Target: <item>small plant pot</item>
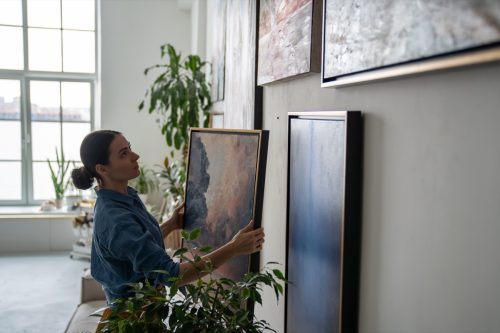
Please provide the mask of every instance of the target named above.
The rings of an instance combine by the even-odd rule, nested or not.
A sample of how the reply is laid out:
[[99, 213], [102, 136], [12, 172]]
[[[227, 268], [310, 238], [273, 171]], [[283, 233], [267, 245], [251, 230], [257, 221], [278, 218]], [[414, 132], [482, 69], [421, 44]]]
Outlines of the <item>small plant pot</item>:
[[55, 201], [55, 205], [57, 209], [61, 209], [63, 207], [64, 199], [56, 199]]

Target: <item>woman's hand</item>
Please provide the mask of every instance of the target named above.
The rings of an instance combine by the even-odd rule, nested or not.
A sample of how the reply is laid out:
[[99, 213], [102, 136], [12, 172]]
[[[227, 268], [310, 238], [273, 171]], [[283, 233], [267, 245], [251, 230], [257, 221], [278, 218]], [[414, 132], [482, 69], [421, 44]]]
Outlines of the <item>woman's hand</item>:
[[252, 220], [249, 224], [239, 231], [233, 238], [230, 242], [234, 252], [233, 254], [236, 255], [252, 254], [261, 250], [263, 245], [265, 236], [263, 228], [254, 229], [254, 221]]
[[175, 208], [170, 218], [160, 225], [160, 228], [164, 237], [166, 237], [169, 233], [173, 231], [173, 230], [182, 229], [184, 224], [184, 202], [182, 202], [179, 206]]

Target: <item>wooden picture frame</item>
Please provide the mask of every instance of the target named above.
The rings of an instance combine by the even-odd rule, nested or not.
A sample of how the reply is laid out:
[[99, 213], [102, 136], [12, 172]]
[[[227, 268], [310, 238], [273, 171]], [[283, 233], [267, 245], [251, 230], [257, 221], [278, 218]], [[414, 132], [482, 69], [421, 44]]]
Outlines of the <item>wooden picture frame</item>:
[[[201, 227], [202, 232], [198, 241], [203, 245], [208, 245], [215, 249], [227, 243], [236, 233], [253, 219], [255, 223], [255, 228], [259, 227], [261, 223], [268, 139], [268, 131], [258, 130], [232, 130], [192, 128], [190, 132], [190, 136], [185, 197], [185, 209], [184, 230], [190, 230]], [[259, 253], [248, 256], [240, 256], [231, 260], [217, 269], [214, 273], [218, 276], [228, 277], [240, 281], [245, 273], [259, 270]]]
[[300, 112], [288, 114], [288, 169], [286, 278], [292, 283], [285, 285], [285, 331], [291, 333], [321, 332], [357, 333], [361, 222], [362, 128], [361, 111], [324, 111], [322, 112]]
[[[324, 0], [323, 13], [322, 76], [322, 87], [341, 87], [361, 83], [420, 74], [429, 72], [500, 61], [500, 32], [496, 24], [500, 19], [500, 2], [480, 0], [438, 2], [431, 0], [416, 2], [410, 2], [403, 0], [385, 0], [364, 3], [360, 7], [348, 0]], [[402, 12], [411, 14], [402, 16]]]

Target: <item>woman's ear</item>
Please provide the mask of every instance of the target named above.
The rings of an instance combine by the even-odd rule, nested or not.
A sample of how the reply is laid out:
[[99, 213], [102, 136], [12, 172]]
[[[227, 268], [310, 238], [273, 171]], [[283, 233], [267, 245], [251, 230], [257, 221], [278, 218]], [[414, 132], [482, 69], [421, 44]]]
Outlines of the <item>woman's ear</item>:
[[95, 168], [97, 173], [102, 177], [103, 175], [107, 175], [108, 171], [105, 165], [100, 164], [96, 164]]

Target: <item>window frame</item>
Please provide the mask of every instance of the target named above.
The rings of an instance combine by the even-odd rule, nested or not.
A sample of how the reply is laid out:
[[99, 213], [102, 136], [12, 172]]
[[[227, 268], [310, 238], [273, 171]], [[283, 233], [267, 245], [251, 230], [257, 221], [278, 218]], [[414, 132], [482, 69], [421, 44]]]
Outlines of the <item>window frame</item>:
[[[100, 67], [99, 54], [100, 54], [99, 43], [100, 38], [99, 34], [100, 28], [98, 19], [100, 0], [94, 0], [94, 13], [95, 73], [87, 73], [63, 72], [61, 67], [61, 72], [39, 71], [29, 70], [28, 28], [27, 21], [27, 4], [28, 0], [21, 0], [22, 5], [23, 57], [24, 69], [20, 70], [4, 69], [0, 69], [0, 80], [18, 80], [20, 87], [20, 109], [21, 147], [21, 200], [0, 200], [0, 206], [28, 206], [39, 205], [45, 200], [34, 200], [34, 186], [33, 169], [31, 117], [30, 81], [79, 82], [90, 83], [90, 130], [93, 131], [96, 126], [97, 103]], [[63, 136], [61, 135], [60, 147], [63, 147]], [[59, 121], [60, 127], [64, 123], [61, 117]], [[59, 1], [62, 9], [62, 0]], [[60, 104], [60, 112], [63, 106]], [[61, 36], [63, 30], [61, 25]]]

